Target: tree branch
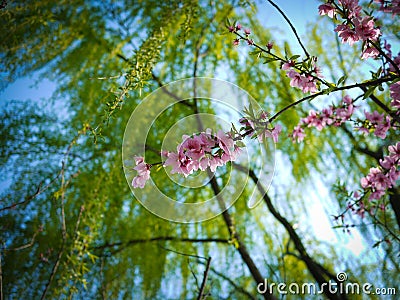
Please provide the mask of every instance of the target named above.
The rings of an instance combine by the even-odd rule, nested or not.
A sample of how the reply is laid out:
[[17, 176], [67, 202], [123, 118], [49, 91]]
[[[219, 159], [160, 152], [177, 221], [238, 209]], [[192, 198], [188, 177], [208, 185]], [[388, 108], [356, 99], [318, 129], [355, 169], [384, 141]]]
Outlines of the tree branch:
[[152, 71], [152, 76], [155, 81], [156, 81], [158, 85], [162, 90], [163, 92], [179, 102], [180, 103], [185, 105], [191, 108], [193, 108], [193, 105], [191, 104], [186, 100], [182, 99], [174, 93], [170, 92], [165, 86], [159, 77], [153, 72]]
[[290, 27], [294, 34], [297, 40], [304, 52], [308, 59], [310, 56], [310, 55], [301, 41], [301, 40], [295, 28], [288, 17], [286, 15], [279, 7], [279, 6], [274, 3], [273, 1], [269, 0], [267, 0], [272, 6], [276, 8], [283, 17]]
[[[222, 273], [215, 270], [214, 268], [210, 267], [210, 271], [220, 277], [226, 281], [231, 285], [239, 292], [244, 295], [246, 295], [249, 299], [256, 300], [256, 297], [255, 297], [249, 292], [240, 286], [235, 283], [232, 279]], [[204, 262], [200, 260], [198, 262], [202, 264], [204, 264]]]
[[[256, 186], [269, 210], [272, 214], [284, 227], [288, 233], [294, 244], [296, 249], [299, 253], [299, 255], [304, 262], [307, 266], [310, 272], [321, 287], [323, 283], [324, 284], [328, 284], [328, 281], [326, 277], [332, 277], [327, 275], [331, 273], [326, 270], [323, 266], [313, 260], [309, 255], [303, 243], [298, 235], [292, 226], [287, 219], [282, 216], [275, 208], [272, 203], [272, 202], [264, 188], [259, 181], [254, 171], [236, 163], [233, 163], [233, 166], [246, 174], [248, 174]], [[329, 291], [325, 290], [324, 291], [329, 299], [341, 300], [342, 299], [347, 299], [346, 295], [333, 294]], [[329, 278], [336, 281], [336, 277]]]
[[199, 293], [197, 299], [198, 300], [202, 300], [203, 298], [204, 291], [210, 268], [211, 261], [211, 257], [208, 257], [206, 265], [206, 269], [205, 269], [202, 282]]
[[21, 246], [15, 248], [5, 249], [3, 250], [6, 251], [19, 251], [30, 247], [33, 246], [34, 243], [37, 235], [39, 231], [36, 231], [33, 235], [31, 239], [28, 243]]
[[90, 249], [102, 250], [108, 248], [123, 246], [125, 247], [133, 245], [151, 242], [170, 241], [178, 242], [201, 243], [212, 243], [210, 242], [229, 244], [229, 240], [221, 238], [198, 238], [200, 239], [192, 238], [182, 238], [171, 236], [159, 236], [161, 237], [156, 237], [144, 239], [132, 239], [125, 242], [119, 241], [121, 242], [106, 243], [101, 245], [90, 247]]
[[[337, 87], [333, 89], [329, 92], [330, 93], [338, 91], [351, 89], [356, 88], [363, 88], [363, 87], [375, 85], [390, 81], [394, 79], [395, 78], [389, 77], [383, 77], [385, 78], [380, 78], [375, 80], [371, 80], [364, 82], [360, 83], [356, 83], [349, 85], [345, 86]], [[322, 91], [316, 93], [302, 98], [290, 104], [282, 109], [276, 113], [269, 119], [271, 123], [274, 119], [275, 119], [281, 114], [287, 110], [299, 104], [308, 100], [311, 100], [316, 97], [319, 96], [327, 94], [326, 90], [322, 90]], [[398, 117], [396, 119], [398, 122]]]
[[[236, 240], [238, 245], [237, 249], [243, 260], [246, 264], [253, 278], [257, 284], [264, 283], [264, 278], [255, 264], [248, 251], [240, 236], [236, 230], [232, 219], [228, 211], [224, 205], [223, 199], [221, 199], [220, 193], [220, 189], [217, 182], [215, 177], [211, 171], [207, 169], [210, 180], [209, 183], [211, 186], [218, 201], [219, 206], [223, 211], [222, 215], [229, 232], [232, 238]], [[277, 299], [273, 295], [269, 293], [269, 288], [266, 288], [266, 292], [263, 295], [265, 299]]]

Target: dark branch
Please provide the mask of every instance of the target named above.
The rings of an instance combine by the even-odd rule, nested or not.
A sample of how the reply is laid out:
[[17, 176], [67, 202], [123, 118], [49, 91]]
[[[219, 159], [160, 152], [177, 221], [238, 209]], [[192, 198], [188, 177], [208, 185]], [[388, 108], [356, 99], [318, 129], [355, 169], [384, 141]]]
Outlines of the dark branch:
[[211, 261], [211, 257], [208, 257], [206, 265], [206, 269], [205, 269], [203, 278], [199, 293], [197, 299], [197, 300], [201, 300], [203, 299], [204, 291], [210, 268]]
[[[231, 285], [239, 292], [244, 295], [245, 295], [250, 299], [251, 299], [255, 300], [256, 298], [249, 292], [240, 286], [236, 284], [234, 280], [220, 272], [216, 271], [214, 268], [210, 267], [210, 271], [216, 275], [220, 277], [226, 281]], [[206, 264], [204, 262], [199, 260], [198, 262], [202, 264]]]
[[[335, 277], [329, 276], [330, 272], [321, 265], [313, 260], [311, 256], [308, 254], [306, 249], [302, 241], [288, 220], [281, 215], [275, 208], [272, 203], [272, 202], [263, 186], [262, 186], [253, 170], [245, 167], [236, 163], [233, 163], [233, 166], [240, 171], [245, 172], [243, 173], [248, 174], [256, 186], [269, 210], [272, 214], [284, 227], [288, 233], [294, 244], [296, 249], [299, 253], [299, 257], [304, 261], [308, 268], [310, 272], [316, 280], [320, 286], [328, 284], [328, 279], [337, 281]], [[324, 291], [329, 299], [347, 299], [345, 295], [333, 294], [329, 291], [324, 290]]]
[[185, 105], [191, 108], [193, 108], [193, 105], [188, 102], [188, 101], [181, 98], [167, 89], [159, 77], [154, 74], [154, 72], [152, 72], [152, 76], [164, 93], [168, 95], [179, 102], [180, 103]]
[[307, 58], [311, 56], [310, 55], [301, 41], [301, 40], [295, 28], [288, 17], [286, 15], [279, 7], [279, 6], [274, 3], [273, 1], [269, 0], [267, 0], [272, 6], [276, 8], [283, 17], [288, 24], [292, 30], [297, 40], [304, 52], [307, 57]]
[[216, 238], [197, 238], [199, 239], [191, 238], [182, 238], [170, 236], [162, 236], [160, 237], [156, 237], [145, 239], [135, 239], [129, 240], [125, 242], [120, 241], [122, 242], [104, 243], [106, 244], [91, 247], [91, 249], [101, 249], [112, 248], [122, 246], [126, 247], [129, 246], [133, 245], [146, 243], [150, 242], [171, 241], [178, 242], [201, 243], [212, 243], [210, 242], [229, 244], [229, 240], [228, 239]]
[[[347, 90], [355, 88], [361, 88], [369, 86], [371, 86], [391, 81], [395, 78], [392, 77], [386, 77], [378, 79], [367, 81], [366, 82], [358, 83], [353, 84], [345, 86], [337, 87], [331, 90], [330, 93], [343, 90]], [[294, 102], [285, 107], [279, 111], [269, 119], [271, 122], [275, 119], [281, 114], [287, 110], [298, 105], [299, 104], [306, 101], [311, 100], [319, 96], [327, 94], [328, 93], [324, 90], [323, 90], [319, 92], [305, 97]], [[396, 121], [398, 118], [397, 116]]]

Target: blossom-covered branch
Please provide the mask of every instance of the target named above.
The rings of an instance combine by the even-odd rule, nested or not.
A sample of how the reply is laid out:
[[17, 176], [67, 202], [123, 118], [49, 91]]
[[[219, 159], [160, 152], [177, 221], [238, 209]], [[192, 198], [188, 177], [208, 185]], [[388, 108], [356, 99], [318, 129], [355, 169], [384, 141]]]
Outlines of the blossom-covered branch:
[[245, 109], [246, 116], [240, 119], [239, 122], [242, 126], [237, 130], [233, 124], [230, 132], [226, 132], [219, 130], [214, 136], [211, 129], [190, 136], [186, 135], [182, 136], [182, 141], [177, 147], [176, 151], [161, 151], [161, 155], [167, 159], [163, 162], [150, 164], [145, 162], [144, 157], [138, 156], [134, 157], [136, 165], [133, 169], [139, 173], [132, 179], [132, 186], [135, 188], [144, 188], [145, 184], [150, 178], [150, 169], [155, 165], [161, 164], [165, 167], [172, 167], [171, 174], [178, 173], [186, 177], [196, 171], [206, 171], [208, 168], [211, 172], [215, 172], [217, 168], [222, 166], [237, 159], [241, 152], [241, 147], [245, 146], [242, 141], [247, 136], [253, 138], [257, 138], [261, 142], [267, 138], [272, 138], [275, 143], [278, 142], [278, 137], [281, 131], [281, 125], [272, 126], [268, 118], [268, 113], [261, 111], [255, 113], [250, 105], [249, 109]]

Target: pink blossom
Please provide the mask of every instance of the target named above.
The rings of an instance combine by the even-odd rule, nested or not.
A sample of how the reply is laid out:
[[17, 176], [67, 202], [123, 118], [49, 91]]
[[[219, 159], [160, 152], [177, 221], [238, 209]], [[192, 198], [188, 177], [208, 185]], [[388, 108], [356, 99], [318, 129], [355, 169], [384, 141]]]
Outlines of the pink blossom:
[[202, 158], [201, 159], [199, 162], [199, 168], [201, 171], [205, 171], [207, 168], [209, 164], [209, 158], [206, 156]]
[[219, 130], [217, 134], [218, 143], [220, 148], [226, 153], [229, 155], [233, 152], [234, 141], [233, 140], [230, 136], [230, 135], [225, 133], [221, 130]]
[[400, 156], [400, 142], [397, 142], [396, 145], [392, 145], [388, 147], [390, 157], [394, 160], [398, 162], [399, 164]]
[[362, 179], [361, 177], [361, 182], [360, 180], [362, 188], [366, 189], [367, 188], [369, 187], [371, 183], [369, 181], [367, 177], [363, 177]]
[[173, 168], [171, 172], [172, 174], [177, 173], [182, 174], [186, 177], [193, 172], [193, 168], [194, 166], [191, 162], [189, 158], [181, 151], [180, 146], [179, 144], [177, 148], [177, 153], [173, 152], [170, 152], [167, 159], [164, 163], [164, 166], [170, 166]]
[[342, 99], [343, 103], [344, 103], [348, 105], [352, 104], [353, 103], [353, 99], [348, 95], [346, 95], [343, 97], [343, 101]]
[[374, 199], [378, 200], [383, 196], [385, 195], [385, 190], [374, 190], [371, 194], [369, 198], [370, 200], [374, 200]]
[[295, 66], [295, 62], [291, 60], [287, 62], [282, 65], [282, 70], [285, 70], [286, 71], [290, 69]]
[[235, 27], [233, 26], [228, 26], [228, 31], [232, 33], [233, 32], [235, 31]]
[[188, 157], [194, 160], [198, 160], [202, 157], [203, 157], [205, 153], [202, 149], [201, 144], [201, 139], [198, 135], [194, 137], [185, 139], [181, 145], [180, 150], [184, 152]]
[[211, 136], [211, 129], [207, 129], [206, 132], [202, 132], [191, 137], [186, 135], [182, 137], [182, 143], [177, 146], [177, 152], [168, 152], [167, 158], [163, 166], [171, 166], [172, 170], [171, 173], [177, 173], [182, 174], [186, 177], [199, 169], [203, 171], [209, 167], [211, 171], [215, 171], [217, 166], [221, 166], [230, 161], [236, 160], [240, 153], [240, 148], [235, 145], [235, 141], [231, 138], [230, 133], [225, 133], [221, 130], [218, 132], [216, 137]]
[[324, 77], [321, 70], [318, 66], [314, 66], [313, 71], [317, 77], [322, 78]]
[[359, 17], [361, 9], [362, 9], [358, 4], [358, 0], [339, 0], [338, 2], [347, 10], [348, 14], [348, 18], [350, 19], [354, 17]]
[[382, 167], [389, 170], [390, 169], [394, 166], [396, 165], [396, 161], [393, 157], [389, 156], [385, 156], [384, 159], [380, 159], [380, 161], [379, 162]]
[[309, 115], [305, 118], [302, 119], [301, 122], [302, 123], [306, 125], [308, 125], [308, 127], [314, 126], [313, 125], [313, 124], [315, 120], [317, 117], [317, 112], [313, 111], [315, 110], [310, 110], [309, 113]]
[[364, 127], [354, 127], [357, 129], [362, 133], [365, 135], [363, 136], [365, 136], [369, 135], [370, 131], [368, 128]]
[[134, 159], [135, 159], [136, 167], [134, 168], [138, 173], [138, 175], [133, 178], [132, 182], [132, 186], [135, 188], [144, 188], [145, 183], [149, 180], [150, 176], [150, 169], [151, 165], [147, 164], [144, 162], [144, 158], [139, 156], [135, 156]]
[[272, 137], [274, 142], [276, 143], [278, 142], [279, 134], [280, 134], [282, 129], [281, 125], [277, 124], [279, 125], [277, 125], [270, 131], [266, 131], [265, 134], [266, 137]]
[[[353, 105], [353, 101], [350, 96], [346, 95], [343, 99], [340, 105], [337, 107], [330, 106], [327, 108], [322, 109], [322, 112], [317, 112], [311, 109], [307, 117], [301, 119], [299, 125], [296, 126], [292, 134], [292, 138], [293, 142], [297, 137], [297, 142], [302, 141], [305, 135], [304, 132], [303, 127], [316, 127], [320, 131], [325, 127], [329, 125], [340, 126], [344, 122], [350, 119], [354, 112], [355, 106]], [[363, 128], [359, 129], [362, 130]]]
[[382, 122], [377, 125], [374, 132], [375, 136], [379, 137], [383, 139], [385, 139], [387, 134], [387, 132], [390, 128], [391, 127], [390, 118], [391, 117], [387, 116], [386, 117], [385, 121]]
[[307, 92], [314, 93], [318, 91], [318, 90], [315, 83], [314, 78], [311, 76], [308, 75], [303, 77], [302, 84], [300, 87], [302, 89], [303, 93], [309, 93]]
[[210, 156], [209, 163], [209, 167], [211, 171], [212, 172], [214, 173], [215, 172], [217, 167], [220, 166], [224, 165], [224, 163], [221, 158], [213, 156], [211, 158]]
[[376, 111], [372, 112], [374, 113], [365, 112], [366, 119], [370, 121], [371, 123], [376, 124], [380, 123], [382, 122], [384, 118], [384, 114], [380, 114]]
[[242, 25], [239, 23], [237, 23], [236, 26], [236, 30], [238, 31], [242, 29]]
[[144, 188], [144, 187], [146, 183], [149, 178], [149, 176], [137, 176], [133, 178], [132, 183], [133, 188]]
[[362, 59], [366, 59], [370, 57], [373, 58], [377, 58], [379, 55], [379, 51], [374, 47], [366, 47], [362, 53], [361, 57]]
[[335, 14], [335, 9], [331, 4], [327, 3], [325, 4], [323, 4], [318, 7], [319, 11], [319, 13], [322, 17], [322, 15], [327, 15], [331, 18], [333, 18]]
[[293, 142], [295, 140], [299, 143], [304, 140], [305, 135], [304, 130], [300, 125], [297, 125], [294, 129], [291, 137], [292, 137]]
[[290, 84], [292, 87], [296, 87], [301, 88], [304, 93], [310, 92], [311, 93], [318, 91], [313, 77], [308, 75], [300, 74], [292, 69], [291, 69], [287, 72], [287, 76], [291, 79]]
[[269, 51], [273, 48], [273, 42], [268, 42], [266, 46]]
[[388, 146], [389, 155], [380, 160], [380, 167], [371, 168], [369, 174], [365, 177], [361, 179], [361, 186], [365, 189], [371, 189], [370, 200], [375, 199], [380, 199], [386, 192], [386, 190], [394, 186], [400, 176], [400, 172], [398, 169], [400, 165], [400, 141], [396, 145]]
[[238, 46], [240, 43], [240, 41], [237, 37], [235, 40], [234, 38], [233, 44], [234, 46]]
[[199, 136], [200, 141], [202, 149], [205, 152], [211, 152], [213, 147], [215, 146], [215, 142], [212, 136], [211, 137], [211, 132], [210, 130], [208, 134], [206, 130], [206, 132], [202, 132]]
[[396, 83], [391, 84], [389, 88], [390, 90], [390, 96], [391, 96], [393, 100], [391, 101], [391, 105], [393, 108], [400, 109], [400, 82], [396, 82]]
[[334, 31], [337, 32], [342, 39], [342, 43], [346, 43], [347, 42], [351, 46], [360, 39], [356, 32], [347, 25], [343, 24], [339, 24], [335, 29]]
[[246, 35], [250, 35], [251, 31], [250, 29], [245, 29], [244, 32]]
[[391, 186], [395, 186], [395, 185], [397, 181], [400, 176], [400, 171], [397, 170], [398, 166], [398, 164], [397, 162], [397, 166], [393, 166], [389, 171], [387, 174], [387, 176], [390, 182]]
[[344, 122], [350, 119], [354, 111], [354, 105], [351, 104], [345, 107], [337, 108], [335, 111], [338, 118], [339, 125]]
[[359, 38], [365, 41], [369, 39], [372, 40], [376, 40], [381, 34], [381, 33], [379, 29], [374, 27], [374, 23], [373, 18], [369, 17], [365, 17], [361, 19], [356, 18], [352, 20], [355, 26], [355, 31]]
[[323, 123], [327, 125], [331, 125], [334, 121], [332, 117], [333, 117], [333, 110], [332, 106], [330, 106], [327, 108], [322, 109], [322, 117]]
[[248, 46], [249, 45], [253, 45], [254, 43], [255, 42], [251, 39], [247, 39]]

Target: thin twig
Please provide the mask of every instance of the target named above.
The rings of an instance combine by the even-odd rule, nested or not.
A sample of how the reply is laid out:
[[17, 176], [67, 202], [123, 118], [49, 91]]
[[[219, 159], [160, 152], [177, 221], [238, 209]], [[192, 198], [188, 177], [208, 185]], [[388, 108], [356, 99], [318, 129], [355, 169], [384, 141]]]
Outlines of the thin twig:
[[[222, 273], [215, 270], [214, 268], [210, 267], [210, 271], [216, 275], [220, 277], [226, 281], [231, 285], [239, 292], [244, 295], [245, 295], [250, 299], [255, 300], [256, 298], [249, 292], [239, 285], [235, 283], [236, 282], [229, 277]], [[198, 262], [202, 264], [206, 264], [204, 262], [199, 260]]]
[[167, 89], [159, 77], [153, 72], [152, 71], [152, 76], [155, 81], [156, 81], [158, 85], [162, 90], [163, 92], [179, 102], [180, 103], [192, 108], [193, 106], [185, 99], [183, 99], [178, 96]]
[[[49, 289], [54, 279], [60, 263], [62, 256], [64, 255], [67, 238], [67, 233], [65, 217], [65, 210], [64, 206], [65, 196], [65, 190], [68, 185], [70, 181], [65, 182], [65, 173], [66, 163], [71, 149], [79, 135], [69, 145], [64, 158], [62, 162], [61, 175], [61, 186], [60, 188], [62, 192], [61, 195], [61, 220], [62, 242], [61, 247], [58, 253], [56, 261], [53, 266], [49, 279], [41, 296], [41, 300], [45, 299]], [[76, 176], [74, 174], [72, 177]]]
[[45, 299], [46, 295], [53, 280], [55, 276], [57, 270], [59, 266], [61, 258], [62, 258], [64, 251], [65, 243], [64, 245], [64, 241], [60, 250], [58, 253], [58, 255], [55, 264], [54, 264], [51, 272], [50, 277], [43, 292], [41, 296], [41, 300]]
[[211, 260], [213, 258], [209, 257], [208, 257], [205, 271], [204, 272], [203, 280], [201, 285], [200, 290], [198, 295], [197, 300], [202, 300], [203, 298], [204, 291], [210, 268]]
[[21, 246], [14, 248], [6, 249], [3, 251], [19, 251], [30, 247], [34, 245], [35, 239], [38, 233], [38, 231], [36, 231], [33, 235], [30, 242], [28, 242], [28, 243]]
[[308, 59], [310, 56], [310, 55], [301, 41], [301, 40], [295, 28], [288, 17], [286, 15], [279, 7], [279, 6], [274, 3], [273, 1], [269, 0], [267, 0], [270, 4], [276, 8], [283, 17], [290, 27], [295, 35], [297, 40], [304, 52]]
[[201, 259], [207, 260], [207, 258], [202, 256], [191, 254], [185, 253], [175, 250], [161, 246], [159, 247], [163, 249], [164, 249], [164, 250], [178, 254], [183, 256], [196, 258]]

